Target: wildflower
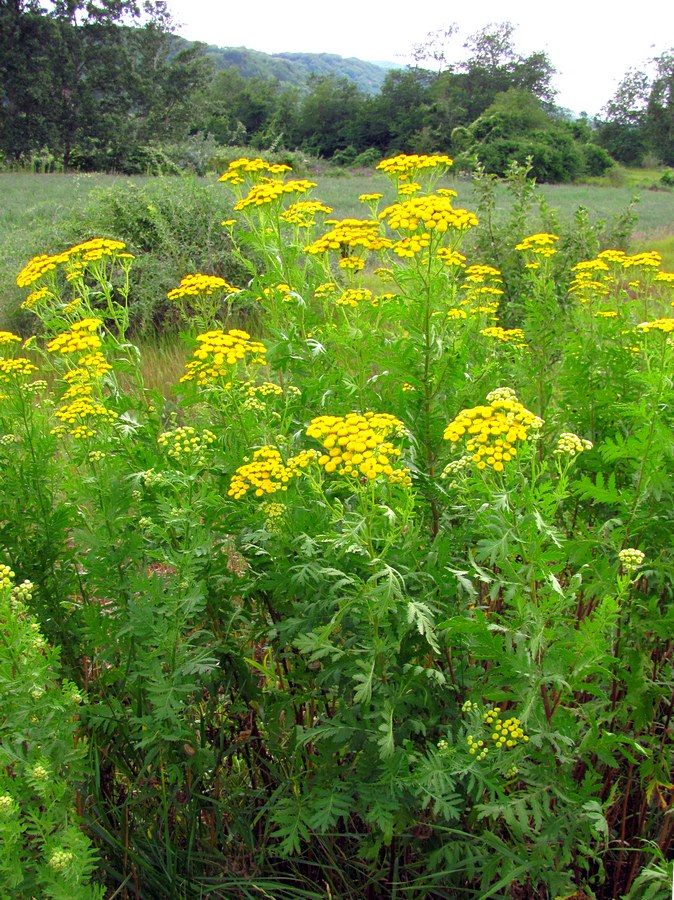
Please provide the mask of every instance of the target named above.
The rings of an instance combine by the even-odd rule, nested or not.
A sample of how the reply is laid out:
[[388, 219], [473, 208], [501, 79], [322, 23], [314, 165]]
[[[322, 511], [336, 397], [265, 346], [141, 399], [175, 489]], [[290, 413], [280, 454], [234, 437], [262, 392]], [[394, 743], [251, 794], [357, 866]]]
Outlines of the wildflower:
[[658, 268], [662, 261], [661, 255], [656, 251], [648, 251], [629, 256], [624, 255], [620, 261], [623, 268], [627, 269], [635, 267]]
[[283, 182], [270, 179], [265, 180], [252, 186], [247, 196], [236, 203], [234, 209], [238, 211], [243, 210], [250, 206], [258, 207], [274, 202], [286, 194], [297, 193], [305, 193], [317, 185], [307, 180], [294, 180]]
[[452, 206], [450, 198], [437, 195], [431, 195], [424, 197], [414, 198], [394, 204], [386, 208], [378, 215], [381, 220], [388, 220], [389, 227], [394, 230], [411, 231], [416, 231], [421, 222], [425, 231], [433, 231], [439, 233], [443, 233], [451, 229], [463, 231], [478, 225], [477, 217], [472, 213], [464, 209], [456, 209]]
[[48, 862], [49, 867], [57, 872], [61, 872], [67, 869], [69, 865], [71, 865], [75, 858], [74, 852], [57, 849], [50, 856]]
[[0, 589], [10, 587], [12, 583], [12, 579], [16, 576], [15, 575], [14, 571], [8, 566], [4, 564], [0, 564]]
[[7, 383], [13, 378], [29, 376], [37, 370], [37, 366], [24, 357], [18, 357], [11, 359], [0, 359], [0, 383]]
[[205, 460], [204, 451], [215, 442], [215, 435], [207, 429], [199, 433], [191, 426], [185, 426], [159, 434], [158, 443], [166, 449], [168, 456], [178, 461], [183, 460], [193, 460], [198, 465], [202, 465]]
[[556, 455], [568, 455], [572, 457], [582, 452], [587, 451], [592, 449], [593, 445], [591, 441], [578, 437], [575, 433], [565, 432], [559, 436], [556, 448], [553, 452]]
[[644, 322], [637, 325], [637, 328], [644, 333], [648, 333], [652, 330], [658, 330], [664, 333], [668, 334], [674, 331], [674, 318], [662, 318], [649, 322]]
[[546, 257], [554, 255], [558, 251], [552, 246], [560, 239], [556, 235], [548, 233], [539, 233], [527, 237], [514, 248], [519, 251], [526, 251]]
[[519, 348], [524, 348], [528, 346], [525, 340], [524, 332], [520, 328], [509, 329], [505, 329], [499, 326], [492, 326], [481, 330], [481, 334], [485, 336], [494, 338], [504, 343], [510, 343]]
[[218, 329], [198, 335], [197, 340], [200, 345], [193, 355], [194, 359], [186, 364], [186, 373], [181, 377], [180, 382], [195, 380], [202, 385], [229, 373], [229, 367], [249, 357], [253, 364], [264, 364], [266, 350], [263, 344], [251, 340], [249, 333], [235, 328], [226, 333]]
[[238, 292], [241, 290], [229, 284], [223, 279], [217, 276], [213, 276], [200, 274], [191, 274], [183, 277], [178, 287], [168, 292], [167, 296], [169, 300], [174, 301], [185, 297], [203, 294], [210, 295], [218, 291], [228, 294]]
[[94, 423], [98, 421], [111, 422], [118, 418], [118, 414], [112, 410], [108, 410], [103, 404], [93, 400], [90, 396], [82, 395], [76, 397], [55, 411], [54, 416], [63, 422], [63, 428], [55, 432], [59, 434], [67, 433], [77, 439], [91, 438], [95, 436]]
[[372, 480], [383, 474], [396, 483], [408, 483], [409, 473], [404, 469], [395, 470], [390, 462], [400, 456], [400, 450], [386, 439], [393, 434], [399, 436], [405, 433], [403, 424], [392, 415], [368, 412], [363, 415], [351, 413], [343, 417], [335, 416], [321, 416], [313, 419], [306, 431], [308, 436], [319, 440], [326, 452], [319, 457], [318, 462], [328, 474], [333, 472], [366, 478]]
[[[58, 267], [69, 263], [73, 266], [107, 256], [116, 257], [126, 245], [122, 242], [108, 239], [95, 238], [74, 246], [67, 250], [58, 254], [50, 255], [43, 254], [35, 257], [24, 267], [17, 277], [16, 282], [19, 287], [28, 287]], [[42, 297], [36, 298], [32, 293], [28, 299], [33, 298], [29, 308]]]
[[[442, 247], [438, 249], [437, 256], [447, 267], [463, 267], [467, 257], [457, 251]], [[436, 193], [440, 194], [440, 190]]]
[[383, 198], [383, 194], [379, 193], [366, 193], [359, 195], [359, 202], [364, 203], [375, 202]]
[[322, 298], [325, 296], [335, 292], [338, 290], [337, 286], [333, 283], [330, 282], [319, 285], [315, 290], [313, 295], [317, 298]]
[[344, 257], [350, 255], [352, 250], [376, 251], [392, 243], [381, 237], [380, 232], [380, 225], [378, 221], [354, 219], [350, 218], [326, 223], [334, 226], [321, 237], [305, 248], [305, 252], [316, 255], [333, 251], [340, 251]]
[[349, 306], [355, 309], [362, 302], [372, 303], [372, 291], [365, 289], [351, 289], [343, 292], [336, 300], [336, 305], [345, 306]]
[[102, 346], [101, 338], [95, 333], [102, 324], [102, 320], [95, 318], [86, 318], [72, 324], [70, 331], [59, 334], [47, 344], [47, 350], [52, 353], [67, 354], [80, 351], [91, 350], [96, 350]]
[[510, 462], [517, 454], [516, 443], [526, 441], [532, 429], [535, 433], [542, 425], [542, 420], [525, 408], [518, 400], [514, 392], [509, 388], [500, 388], [487, 395], [489, 406], [480, 406], [462, 410], [454, 420], [445, 429], [444, 438], [455, 444], [466, 436], [466, 448], [478, 469], [484, 469], [487, 465], [499, 472], [504, 470], [504, 463]]
[[27, 604], [32, 599], [35, 588], [34, 584], [28, 580], [24, 580], [21, 584], [14, 587], [12, 591], [12, 596], [14, 599]]
[[287, 223], [296, 225], [302, 228], [307, 228], [315, 224], [315, 216], [319, 213], [331, 213], [333, 209], [317, 201], [299, 201], [290, 205], [285, 212], [281, 214], [280, 218]]
[[431, 240], [431, 236], [428, 232], [417, 236], [407, 237], [394, 243], [391, 248], [394, 253], [402, 258], [412, 258], [421, 251], [429, 246]]
[[283, 396], [283, 388], [279, 385], [269, 382], [265, 382], [257, 386], [250, 386], [247, 392], [249, 396], [254, 396], [258, 394], [262, 396]]
[[232, 497], [236, 500], [241, 499], [250, 489], [258, 497], [287, 490], [287, 484], [293, 476], [293, 471], [283, 463], [282, 457], [276, 448], [269, 446], [264, 446], [254, 451], [252, 462], [247, 463], [239, 467], [232, 478], [228, 492], [228, 496]]
[[453, 164], [453, 160], [445, 155], [411, 155], [402, 154], [382, 161], [375, 168], [390, 176], [397, 177], [401, 180], [406, 180], [425, 170], [438, 169], [441, 173]]
[[620, 562], [626, 574], [631, 574], [637, 570], [642, 565], [646, 555], [640, 550], [632, 548], [628, 548], [626, 549], [620, 550], [618, 554]]
[[8, 818], [18, 812], [18, 805], [11, 795], [5, 794], [0, 795], [0, 817]]
[[455, 320], [461, 320], [467, 318], [467, 312], [463, 309], [452, 307], [447, 310], [447, 318]]
[[250, 178], [254, 178], [264, 173], [271, 175], [281, 175], [292, 170], [291, 166], [284, 164], [276, 163], [274, 164], [268, 163], [260, 158], [251, 159], [245, 158], [241, 158], [230, 162], [226, 172], [218, 179], [220, 182], [229, 183], [234, 185], [243, 183], [246, 177]]
[[21, 342], [21, 338], [13, 333], [4, 331], [0, 331], [0, 345], [5, 344], [10, 344], [13, 342]]

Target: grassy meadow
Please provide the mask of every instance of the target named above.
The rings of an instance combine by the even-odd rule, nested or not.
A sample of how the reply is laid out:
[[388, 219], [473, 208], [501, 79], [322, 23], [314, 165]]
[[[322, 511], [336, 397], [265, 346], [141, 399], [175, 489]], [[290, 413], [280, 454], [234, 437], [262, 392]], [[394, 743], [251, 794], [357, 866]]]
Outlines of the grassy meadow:
[[674, 844], [674, 555], [674, 278], [671, 192], [642, 191], [636, 224], [625, 212], [633, 191], [609, 186], [533, 187], [519, 168], [504, 181], [452, 179], [446, 156], [400, 156], [383, 162], [377, 174], [317, 175], [257, 159], [234, 160], [221, 180], [0, 175], [3, 192], [0, 362], [0, 896], [80, 900], [171, 898], [487, 900], [660, 900], [671, 894]]

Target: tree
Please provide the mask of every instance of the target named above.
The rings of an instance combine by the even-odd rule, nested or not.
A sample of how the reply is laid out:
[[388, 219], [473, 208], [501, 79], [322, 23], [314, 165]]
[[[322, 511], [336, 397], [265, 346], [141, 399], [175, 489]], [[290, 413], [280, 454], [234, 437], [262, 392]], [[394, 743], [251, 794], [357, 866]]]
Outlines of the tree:
[[674, 165], [674, 49], [670, 49], [651, 61], [654, 71], [653, 76], [642, 70], [633, 69], [628, 71], [620, 83], [614, 96], [604, 108], [598, 134], [600, 143], [619, 161], [629, 164], [640, 164], [647, 153], [651, 153], [667, 165]]
[[170, 33], [171, 20], [163, 0], [147, 0], [142, 7], [128, 0], [58, 0], [43, 8], [36, 0], [0, 0], [0, 150], [13, 159], [48, 145], [67, 169], [76, 152], [93, 166], [105, 168], [106, 160], [116, 159], [132, 145], [184, 129], [194, 107], [195, 94], [207, 78], [199, 47], [175, 53], [175, 39]]

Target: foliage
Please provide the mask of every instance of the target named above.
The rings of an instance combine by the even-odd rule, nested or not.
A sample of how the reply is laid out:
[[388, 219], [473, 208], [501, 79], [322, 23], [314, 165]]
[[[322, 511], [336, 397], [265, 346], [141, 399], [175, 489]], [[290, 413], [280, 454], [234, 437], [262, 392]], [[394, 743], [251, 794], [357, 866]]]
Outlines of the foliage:
[[598, 133], [599, 140], [614, 158], [627, 164], [640, 164], [649, 153], [666, 165], [674, 165], [674, 93], [672, 86], [674, 75], [674, 50], [670, 49], [650, 61], [653, 74], [633, 69], [628, 71], [619, 85], [613, 98], [609, 101], [604, 109]]
[[[398, 155], [378, 164], [393, 199], [374, 191], [361, 197], [363, 216], [340, 219], [313, 195], [314, 183], [263, 157], [232, 159], [218, 186], [234, 209], [222, 233], [246, 277], [231, 280], [211, 268], [183, 272], [167, 296], [184, 328], [186, 367], [167, 401], [146, 386], [138, 348], [129, 340], [134, 260], [120, 240], [94, 238], [27, 262], [17, 279], [45, 334], [27, 345], [10, 332], [0, 332], [0, 549], [9, 566], [36, 585], [29, 605], [83, 699], [80, 727], [90, 754], [81, 802], [108, 889], [129, 896], [429, 896], [612, 897], [656, 895], [671, 875], [672, 819], [672, 480], [673, 274], [662, 271], [658, 254], [599, 249], [599, 233], [582, 211], [565, 234], [527, 229], [536, 194], [525, 167], [511, 166], [506, 189], [515, 197], [507, 235], [494, 218], [495, 178], [482, 174], [479, 219], [442, 184], [451, 162], [446, 155]], [[229, 313], [252, 309], [250, 331], [229, 327]], [[128, 222], [141, 221], [142, 196]], [[136, 247], [150, 229], [143, 220]]]
[[88, 900], [103, 897], [103, 890], [91, 884], [90, 877], [97, 861], [89, 841], [80, 829], [80, 819], [75, 811], [76, 791], [84, 779], [85, 744], [76, 731], [79, 707], [83, 698], [74, 684], [60, 679], [58, 651], [48, 646], [30, 609], [33, 586], [28, 580], [17, 586], [12, 580], [14, 574], [4, 563], [0, 568], [0, 618], [3, 624], [0, 640], [0, 797], [0, 888], [4, 896]]

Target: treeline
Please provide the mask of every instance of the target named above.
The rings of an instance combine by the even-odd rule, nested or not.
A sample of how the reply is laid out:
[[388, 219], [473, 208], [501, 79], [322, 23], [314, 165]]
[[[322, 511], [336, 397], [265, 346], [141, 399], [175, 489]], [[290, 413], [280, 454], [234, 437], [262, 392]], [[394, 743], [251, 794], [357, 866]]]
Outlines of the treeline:
[[[204, 171], [219, 166], [223, 148], [247, 146], [255, 150], [297, 150], [345, 165], [370, 164], [395, 153], [451, 152], [465, 170], [481, 163], [488, 171], [502, 176], [514, 160], [532, 159], [532, 174], [540, 181], [572, 181], [587, 175], [600, 175], [616, 160], [639, 163], [649, 152], [672, 164], [672, 94], [659, 83], [672, 71], [671, 56], [663, 57], [658, 86], [641, 83], [642, 95], [650, 87], [649, 103], [635, 112], [618, 96], [608, 105], [606, 122], [577, 119], [555, 105], [552, 81], [555, 71], [545, 52], [521, 56], [514, 46], [512, 24], [490, 25], [465, 40], [466, 60], [447, 65], [442, 44], [435, 38], [418, 49], [416, 66], [389, 71], [378, 94], [360, 89], [352, 80], [335, 75], [311, 76], [303, 87], [265, 76], [246, 77], [233, 65], [218, 70], [205, 44], [188, 44], [171, 33], [171, 17], [163, 3], [145, 4], [145, 21], [129, 0], [102, 0], [84, 5], [78, 0], [62, 0], [47, 12], [33, 0], [0, 0], [0, 151], [9, 165], [37, 159], [37, 167], [128, 172]], [[439, 72], [426, 68], [430, 61], [441, 64]]]

